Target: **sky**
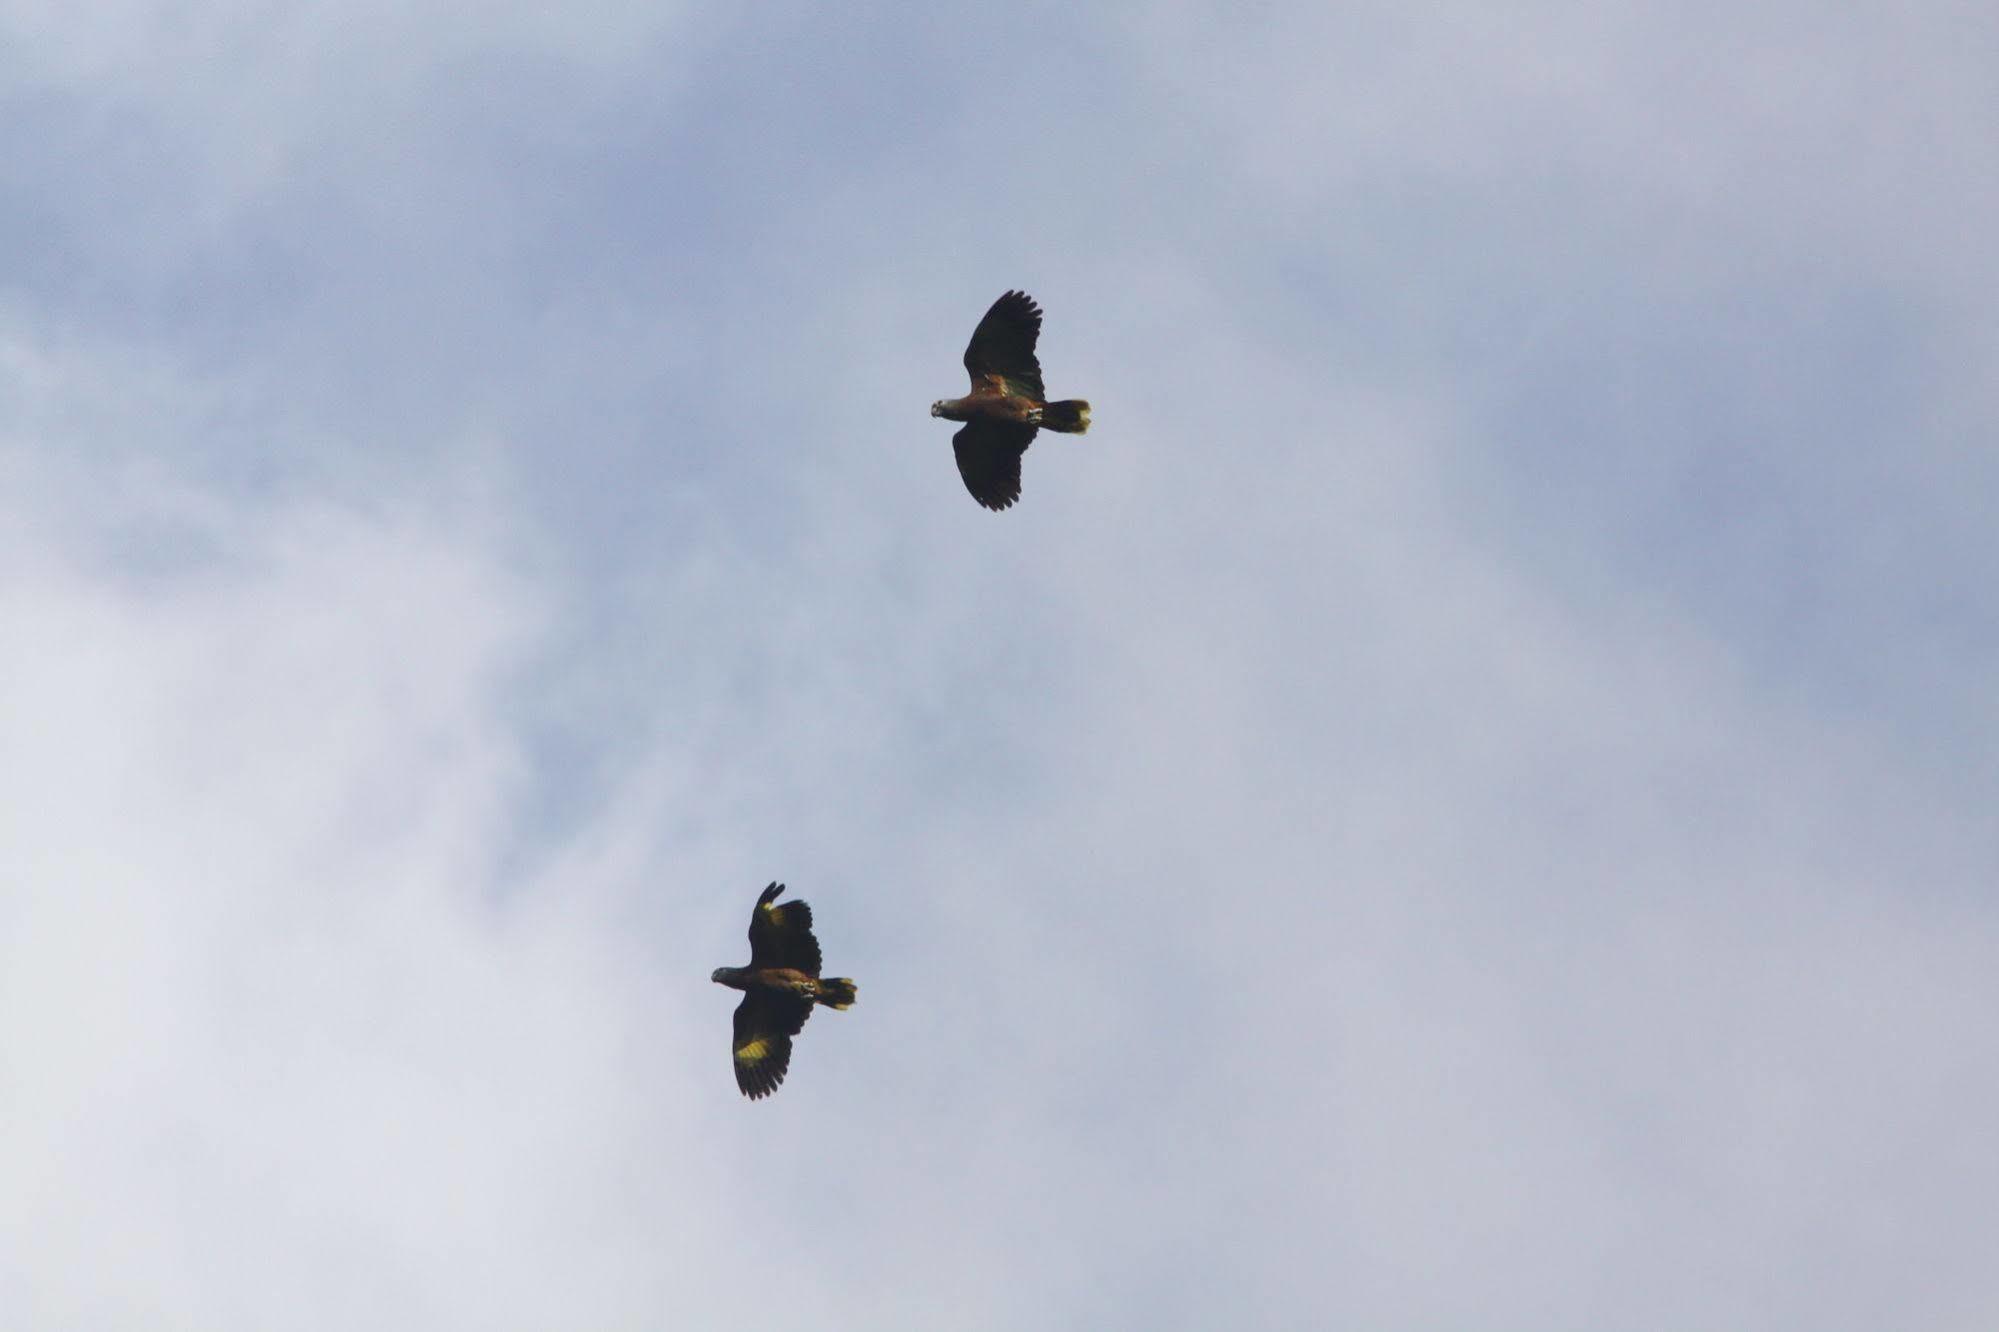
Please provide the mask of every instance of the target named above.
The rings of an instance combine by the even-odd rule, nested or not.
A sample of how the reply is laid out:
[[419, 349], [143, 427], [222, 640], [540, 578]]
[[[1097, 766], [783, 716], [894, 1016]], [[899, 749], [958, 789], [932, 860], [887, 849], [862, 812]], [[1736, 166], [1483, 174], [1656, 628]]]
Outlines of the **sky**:
[[[1999, 533], [1989, 517], [1999, 474], [1999, 12], [1964, 4], [1099, 4], [972, 8], [410, 5], [0, 4], [0, 1325], [32, 1329], [701, 1329], [772, 1316], [825, 1329], [1987, 1329], [1999, 1322], [1999, 966]], [[963, 340], [1007, 288], [1040, 300], [1048, 389], [1094, 403], [1093, 431], [1034, 444], [1017, 508], [988, 514], [964, 494], [930, 401], [961, 392]], [[778, 1095], [747, 1103], [729, 1073], [729, 991], [755, 893], [774, 878], [814, 905], [829, 972], [858, 980], [859, 1004], [809, 1023]]]

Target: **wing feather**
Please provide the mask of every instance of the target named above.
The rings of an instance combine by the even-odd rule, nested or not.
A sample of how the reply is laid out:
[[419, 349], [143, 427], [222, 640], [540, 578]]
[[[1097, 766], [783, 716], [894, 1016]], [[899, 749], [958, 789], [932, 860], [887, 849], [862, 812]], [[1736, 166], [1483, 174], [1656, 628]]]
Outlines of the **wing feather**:
[[963, 357], [976, 393], [984, 376], [1001, 375], [1011, 393], [1032, 398], [1036, 403], [1046, 400], [1041, 371], [1035, 351], [1043, 314], [1033, 300], [1022, 292], [1009, 291], [993, 303], [976, 328]]
[[769, 1095], [782, 1083], [788, 1069], [793, 1037], [801, 1030], [811, 1011], [811, 1002], [763, 991], [749, 991], [734, 1012], [732, 1051], [735, 1076], [742, 1094], [754, 1100]]
[[753, 969], [794, 969], [817, 978], [822, 964], [820, 947], [813, 933], [811, 907], [801, 899], [778, 904], [775, 899], [784, 891], [782, 884], [772, 883], [759, 897], [749, 929], [752, 957], [750, 965]]
[[1036, 433], [1034, 427], [982, 419], [967, 424], [953, 436], [957, 465], [967, 489], [982, 506], [995, 511], [1007, 509], [1020, 498], [1021, 490], [1021, 459]]

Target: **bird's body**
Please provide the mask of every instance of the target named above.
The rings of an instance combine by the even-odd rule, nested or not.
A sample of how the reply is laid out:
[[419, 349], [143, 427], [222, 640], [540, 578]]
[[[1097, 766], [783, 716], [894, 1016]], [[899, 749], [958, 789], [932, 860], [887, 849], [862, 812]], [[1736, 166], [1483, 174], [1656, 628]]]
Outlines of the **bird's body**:
[[819, 979], [794, 968], [746, 968], [718, 968], [713, 977], [716, 982], [746, 992], [761, 991], [816, 999], [819, 995]]
[[1021, 457], [1040, 429], [1079, 434], [1089, 430], [1090, 404], [1082, 400], [1047, 402], [1036, 351], [1042, 312], [1027, 294], [1009, 290], [991, 306], [975, 330], [962, 359], [971, 379], [971, 392], [964, 397], [933, 402], [932, 416], [967, 424], [952, 438], [957, 463], [966, 487], [980, 504], [992, 510], [1004, 510], [1019, 499]]
[[799, 1032], [815, 1005], [844, 1010], [854, 1003], [857, 989], [849, 978], [820, 978], [821, 956], [808, 903], [798, 900], [777, 904], [784, 887], [774, 881], [759, 896], [748, 932], [753, 954], [749, 967], [715, 969], [711, 980], [745, 993], [734, 1014], [732, 1050], [739, 1089], [753, 1100], [771, 1094], [784, 1079], [791, 1054], [791, 1038]]
[[1043, 405], [1027, 398], [1008, 394], [1002, 380], [995, 376], [979, 391], [959, 399], [942, 400], [934, 405], [933, 415], [957, 422], [984, 420], [1017, 425], [1039, 425]]

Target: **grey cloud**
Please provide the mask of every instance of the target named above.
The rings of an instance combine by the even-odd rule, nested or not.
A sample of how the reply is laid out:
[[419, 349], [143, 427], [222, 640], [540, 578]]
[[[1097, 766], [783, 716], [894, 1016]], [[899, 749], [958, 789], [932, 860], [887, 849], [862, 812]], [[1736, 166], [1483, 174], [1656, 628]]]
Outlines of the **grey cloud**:
[[[196, 172], [206, 212], [148, 184], [79, 199], [11, 177], [65, 238], [61, 265], [8, 267], [0, 536], [7, 604], [6, 889], [0, 1290], [9, 1326], [707, 1326], [766, 1296], [829, 1326], [1984, 1326], [1998, 1297], [1980, 1250], [1994, 1180], [1989, 781], [1989, 534], [1972, 517], [1992, 399], [1970, 376], [1991, 260], [1961, 241], [1992, 201], [1941, 168], [1982, 154], [1968, 54], [1940, 13], [1884, 28], [1868, 12], [1788, 32], [1776, 18], [1277, 10], [1218, 26], [1192, 10], [1047, 15], [1038, 56], [967, 42], [964, 13], [889, 28], [800, 10], [718, 32], [608, 10], [572, 40], [509, 17], [476, 39], [445, 8], [307, 42], [266, 126], [162, 77], [133, 84], [125, 113]], [[1049, 384], [1097, 402], [1091, 435], [1035, 443], [1022, 507], [996, 520], [965, 500], [925, 404], [954, 386], [969, 321], [1015, 284], [1043, 299]], [[738, 955], [749, 894], [775, 876], [816, 903], [829, 962], [862, 984], [856, 1010], [815, 1018], [781, 1097], [744, 1107], [725, 1068], [727, 1000], [703, 978]], [[92, 143], [90, 69], [153, 67], [131, 43], [23, 71], [45, 124]], [[396, 33], [386, 97], [325, 104], [347, 61]], [[165, 210], [157, 230], [109, 209], [138, 197]]]

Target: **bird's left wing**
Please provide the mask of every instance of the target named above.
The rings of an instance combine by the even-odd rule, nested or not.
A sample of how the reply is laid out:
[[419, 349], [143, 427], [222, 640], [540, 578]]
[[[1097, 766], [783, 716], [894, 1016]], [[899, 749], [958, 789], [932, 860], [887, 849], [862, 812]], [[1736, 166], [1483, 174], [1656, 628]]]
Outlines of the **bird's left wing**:
[[791, 968], [816, 977], [822, 965], [819, 946], [812, 932], [812, 913], [808, 904], [800, 899], [779, 904], [775, 899], [783, 892], [783, 885], [774, 883], [764, 890], [753, 913], [749, 934], [752, 951], [751, 968]]
[[964, 354], [964, 365], [971, 376], [974, 393], [980, 389], [983, 378], [999, 375], [1007, 392], [1042, 402], [1045, 398], [1041, 371], [1035, 351], [1043, 315], [1033, 300], [1024, 293], [1009, 290], [991, 306], [975, 330]]

